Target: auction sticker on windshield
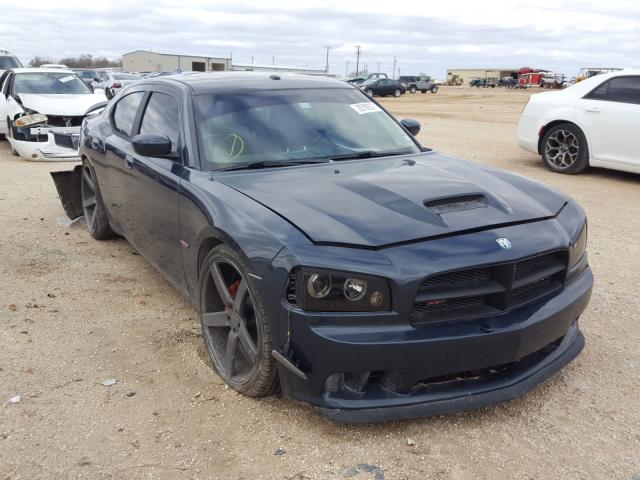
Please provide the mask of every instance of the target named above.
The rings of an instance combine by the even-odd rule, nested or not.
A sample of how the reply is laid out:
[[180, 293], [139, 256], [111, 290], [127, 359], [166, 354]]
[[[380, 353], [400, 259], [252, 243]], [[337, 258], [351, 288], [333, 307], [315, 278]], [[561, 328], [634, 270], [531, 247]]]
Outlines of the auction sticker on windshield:
[[379, 107], [375, 104], [371, 102], [362, 102], [364, 103], [359, 103], [348, 105], [359, 114], [363, 114], [382, 111]]
[[65, 83], [74, 80], [75, 77], [73, 76], [65, 76], [67, 77], [60, 78], [59, 81], [63, 83]]

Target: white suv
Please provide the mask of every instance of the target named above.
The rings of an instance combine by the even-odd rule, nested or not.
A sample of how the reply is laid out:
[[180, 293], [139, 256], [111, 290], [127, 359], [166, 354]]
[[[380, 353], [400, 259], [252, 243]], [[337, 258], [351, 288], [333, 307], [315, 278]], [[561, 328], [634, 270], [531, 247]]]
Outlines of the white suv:
[[0, 75], [4, 71], [13, 68], [19, 68], [23, 66], [17, 57], [13, 55], [9, 52], [5, 50], [0, 49]]

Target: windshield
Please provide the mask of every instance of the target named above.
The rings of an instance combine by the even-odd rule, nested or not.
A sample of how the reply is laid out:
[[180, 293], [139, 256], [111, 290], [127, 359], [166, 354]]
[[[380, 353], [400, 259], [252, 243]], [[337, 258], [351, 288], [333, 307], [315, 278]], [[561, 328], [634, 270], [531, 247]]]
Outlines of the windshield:
[[90, 70], [83, 70], [74, 72], [83, 78], [89, 78], [93, 79], [94, 78], [96, 74], [94, 71]]
[[16, 57], [10, 56], [0, 56], [0, 70], [7, 70], [13, 68], [18, 68], [22, 67], [22, 66]]
[[248, 93], [215, 95], [206, 93], [195, 98], [195, 104], [198, 118], [197, 129], [203, 160], [203, 168], [209, 170], [229, 167], [256, 162], [287, 162], [355, 156], [366, 151], [371, 156], [416, 153], [420, 151], [417, 145], [393, 119], [359, 90], [349, 89], [311, 89], [260, 91]]
[[379, 78], [373, 77], [363, 82], [362, 85], [371, 85], [375, 83], [379, 80]]
[[117, 80], [136, 80], [141, 78], [138, 75], [125, 73], [115, 73], [114, 75], [113, 73], [113, 78]]
[[28, 73], [16, 73], [13, 84], [13, 93], [17, 94], [21, 93], [26, 94], [92, 94], [91, 89], [75, 74], [67, 72], [30, 72]]

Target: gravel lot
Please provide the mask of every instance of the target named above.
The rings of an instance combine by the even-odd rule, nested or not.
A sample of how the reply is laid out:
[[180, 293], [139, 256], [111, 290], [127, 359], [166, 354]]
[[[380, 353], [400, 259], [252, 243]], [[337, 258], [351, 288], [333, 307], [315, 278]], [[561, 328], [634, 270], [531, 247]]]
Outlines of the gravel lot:
[[[196, 311], [123, 239], [96, 243], [81, 224], [67, 225], [48, 171], [68, 168], [69, 164], [34, 164], [11, 156], [6, 141], [0, 141], [0, 464], [0, 479], [134, 479], [138, 478], [179, 479], [466, 479], [470, 478], [569, 479], [640, 479], [640, 353], [638, 347], [640, 311], [640, 176], [595, 169], [578, 176], [563, 176], [546, 171], [538, 157], [520, 150], [515, 139], [516, 122], [530, 92], [496, 89], [484, 90], [443, 87], [437, 95], [419, 94], [381, 100], [397, 117], [415, 117], [423, 123], [421, 142], [444, 152], [503, 168], [546, 182], [572, 195], [586, 208], [590, 222], [589, 252], [597, 282], [591, 304], [580, 321], [588, 344], [579, 358], [561, 373], [520, 400], [470, 413], [372, 426], [348, 426], [331, 423], [311, 409], [278, 397], [257, 400], [245, 398], [226, 388], [210, 368], [200, 337]], [[100, 384], [109, 378], [118, 380], [112, 387]], [[8, 400], [20, 394], [19, 404]]]

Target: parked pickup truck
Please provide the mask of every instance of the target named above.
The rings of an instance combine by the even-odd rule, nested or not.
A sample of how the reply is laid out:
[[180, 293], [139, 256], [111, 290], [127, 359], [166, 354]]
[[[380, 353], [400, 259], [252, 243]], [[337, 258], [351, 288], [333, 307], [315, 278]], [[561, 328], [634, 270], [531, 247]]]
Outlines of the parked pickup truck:
[[413, 93], [420, 91], [423, 93], [430, 92], [435, 94], [438, 90], [438, 86], [433, 82], [430, 76], [400, 76], [399, 81], [404, 85], [408, 92]]

